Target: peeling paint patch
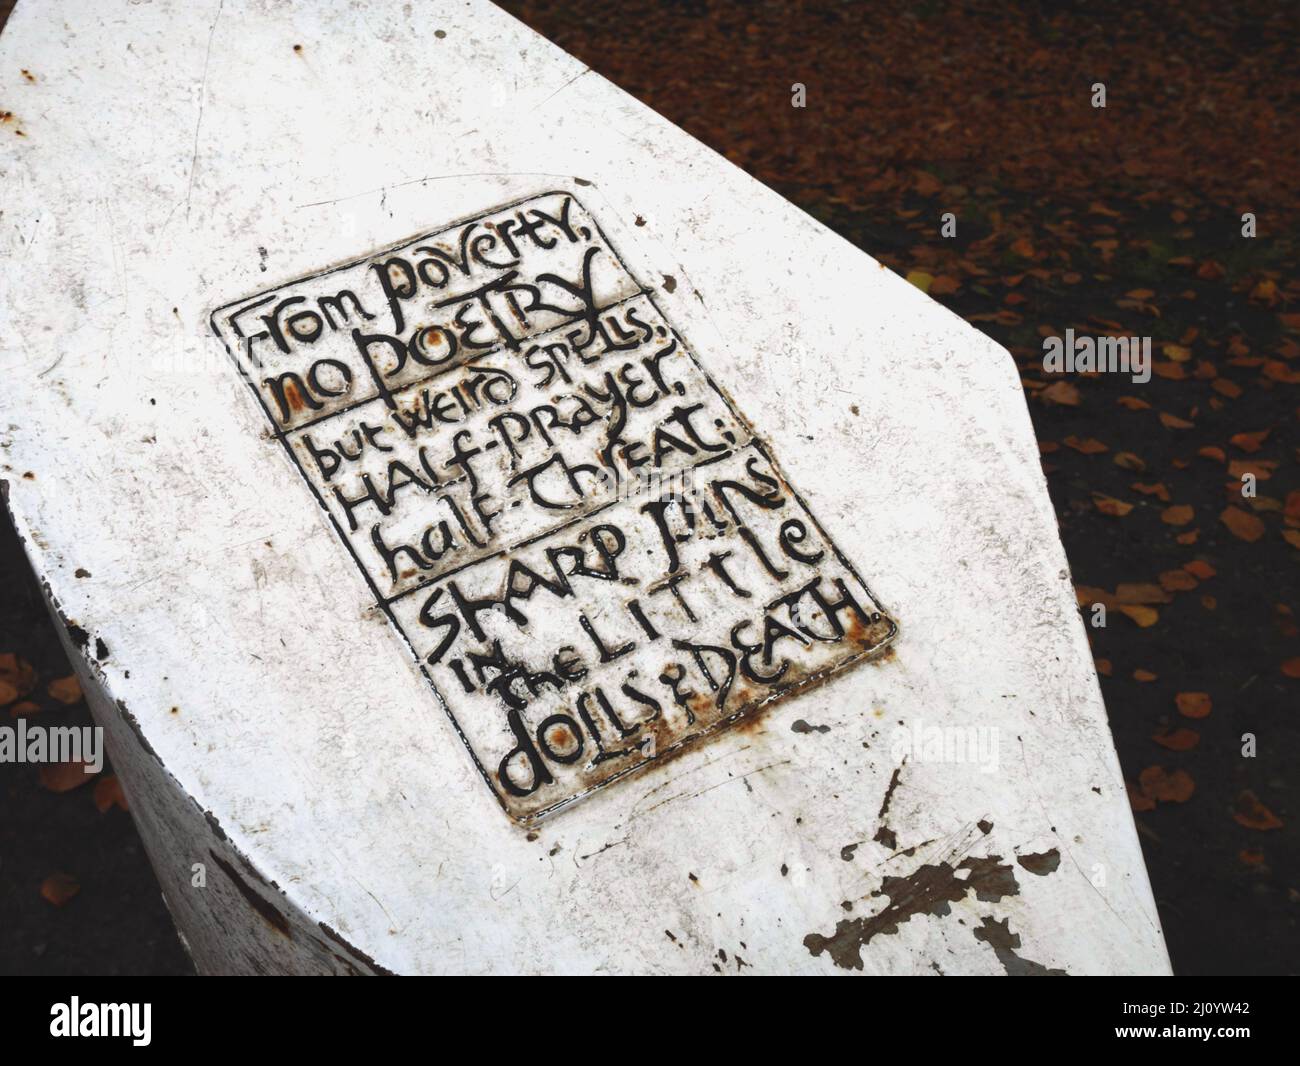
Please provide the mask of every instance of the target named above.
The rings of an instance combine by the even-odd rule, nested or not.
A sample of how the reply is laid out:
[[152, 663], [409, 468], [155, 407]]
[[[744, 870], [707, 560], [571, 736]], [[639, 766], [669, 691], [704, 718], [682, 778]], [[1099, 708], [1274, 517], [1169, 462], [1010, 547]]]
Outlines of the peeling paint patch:
[[[814, 958], [826, 951], [837, 966], [846, 969], [863, 970], [861, 951], [876, 935], [895, 935], [901, 925], [917, 915], [946, 916], [951, 912], [950, 904], [963, 900], [973, 891], [979, 901], [994, 902], [1019, 892], [1012, 868], [995, 855], [982, 858], [969, 858], [954, 866], [948, 863], [922, 866], [908, 876], [884, 878], [881, 889], [872, 895], [889, 897], [890, 904], [874, 915], [840, 921], [831, 935], [809, 933], [802, 941]], [[967, 872], [964, 878], [957, 876], [962, 871]]]
[[998, 922], [990, 916], [984, 916], [980, 927], [973, 930], [973, 935], [977, 941], [988, 943], [993, 949], [999, 961], [1009, 976], [1069, 976], [1066, 970], [1050, 969], [1036, 962], [1022, 958], [1017, 952], [1021, 945], [1021, 937], [1009, 930], [1009, 918]]
[[1029, 872], [1038, 876], [1046, 876], [1056, 870], [1060, 863], [1060, 854], [1058, 849], [1054, 848], [1045, 852], [1028, 854], [1017, 856], [1017, 863]]
[[89, 643], [90, 637], [89, 633], [81, 626], [70, 620], [65, 619], [65, 627], [72, 642], [78, 649], [84, 651]]

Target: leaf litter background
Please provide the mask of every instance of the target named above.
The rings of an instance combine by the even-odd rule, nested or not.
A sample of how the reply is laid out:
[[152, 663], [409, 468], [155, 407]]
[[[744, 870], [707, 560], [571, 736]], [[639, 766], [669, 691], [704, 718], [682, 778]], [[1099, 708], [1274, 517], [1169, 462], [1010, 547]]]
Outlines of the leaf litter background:
[[[1085, 620], [1104, 603], [1108, 626], [1088, 632], [1176, 973], [1294, 973], [1300, 954], [1300, 868], [1294, 762], [1300, 751], [1300, 432], [1300, 285], [1295, 242], [1300, 195], [1300, 7], [1269, 2], [1152, 4], [849, 4], [572, 1], [560, 5], [506, 1], [508, 10], [895, 270], [1008, 348], [1018, 362]], [[189, 972], [110, 770], [84, 785], [81, 773], [3, 765], [0, 825], [0, 970], [61, 973]], [[90, 724], [11, 530], [0, 533], [0, 699], [10, 716], [36, 714], [47, 724]], [[1140, 386], [1124, 375], [1044, 375], [1041, 339], [1070, 327], [1081, 335], [1152, 336], [1156, 373]], [[957, 214], [957, 238], [940, 239], [940, 214]], [[1091, 85], [1106, 83], [1107, 108], [1091, 107]], [[807, 86], [807, 108], [791, 107], [792, 83]], [[1258, 236], [1243, 238], [1241, 214], [1257, 215]], [[1242, 474], [1255, 475], [1257, 496], [1242, 498]], [[1242, 757], [1244, 733], [1255, 734], [1257, 756]]]

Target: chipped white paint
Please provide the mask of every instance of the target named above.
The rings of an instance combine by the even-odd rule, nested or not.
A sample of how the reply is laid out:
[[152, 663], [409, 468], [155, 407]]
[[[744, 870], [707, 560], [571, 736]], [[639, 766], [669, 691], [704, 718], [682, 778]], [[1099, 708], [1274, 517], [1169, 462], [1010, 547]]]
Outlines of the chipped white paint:
[[[0, 129], [5, 196], [0, 277], [0, 466], [11, 512], [56, 611], [91, 636], [74, 654], [176, 920], [203, 971], [687, 971], [834, 972], [857, 961], [867, 973], [1003, 972], [1035, 965], [1077, 973], [1166, 972], [1168, 963], [1015, 367], [1004, 352], [923, 295], [498, 10], [482, 4], [155, 2], [20, 4], [0, 40], [0, 102], [25, 135]], [[575, 193], [718, 383], [734, 395], [828, 535], [901, 625], [892, 657], [847, 671], [587, 798], [528, 832], [504, 816], [363, 576], [207, 324], [218, 306], [550, 189]], [[868, 920], [890, 904], [888, 878], [940, 879], [946, 862], [970, 888], [879, 933]], [[918, 724], [997, 737], [997, 763], [935, 758], [917, 744], [897, 767], [898, 732]]]

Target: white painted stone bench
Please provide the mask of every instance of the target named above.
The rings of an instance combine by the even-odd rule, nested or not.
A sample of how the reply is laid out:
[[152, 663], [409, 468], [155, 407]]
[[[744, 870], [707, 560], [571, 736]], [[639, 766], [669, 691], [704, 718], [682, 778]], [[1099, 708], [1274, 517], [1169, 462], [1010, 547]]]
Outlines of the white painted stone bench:
[[485, 4], [168, 2], [94, 5], [21, 2], [0, 41], [4, 256], [0, 276], [0, 468], [7, 505], [58, 618], [178, 927], [201, 972], [619, 972], [1166, 973], [1167, 957], [1015, 366], [1005, 352], [880, 265], [500, 11]]

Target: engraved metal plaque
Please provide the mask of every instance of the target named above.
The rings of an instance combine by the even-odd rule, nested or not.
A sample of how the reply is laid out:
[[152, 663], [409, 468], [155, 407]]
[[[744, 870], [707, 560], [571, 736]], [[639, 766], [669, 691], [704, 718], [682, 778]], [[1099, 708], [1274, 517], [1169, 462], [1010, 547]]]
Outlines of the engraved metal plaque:
[[658, 308], [654, 293], [634, 279], [588, 212], [570, 192], [540, 194], [341, 266], [223, 306], [211, 320], [285, 447], [351, 552], [381, 607], [405, 639], [491, 790], [512, 818], [531, 821], [880, 650], [897, 629], [785, 479], [770, 453]]

